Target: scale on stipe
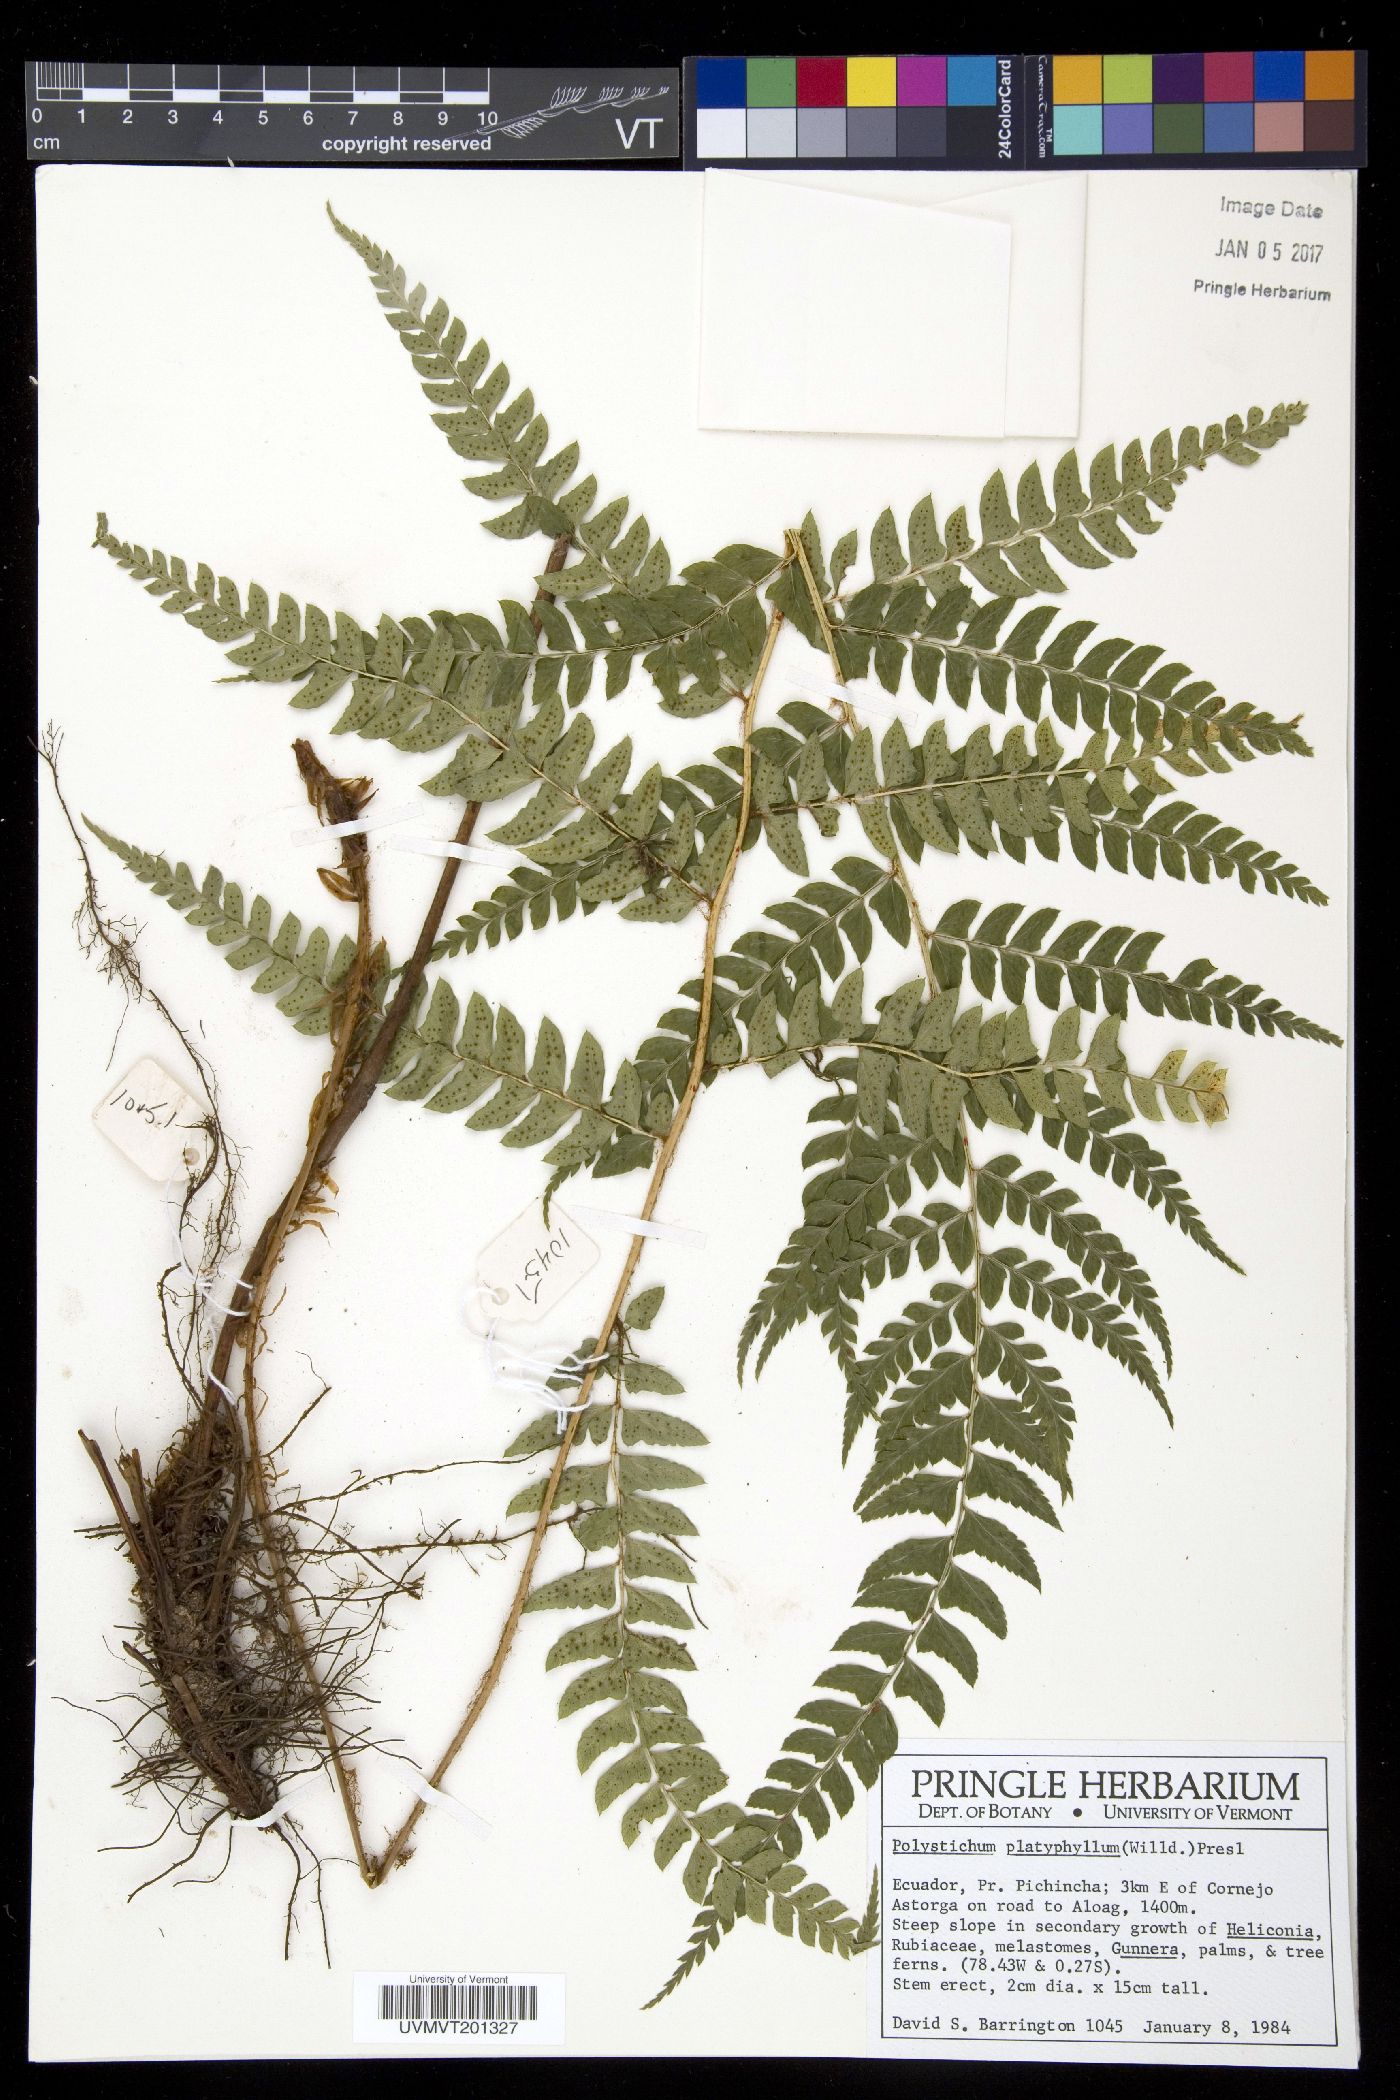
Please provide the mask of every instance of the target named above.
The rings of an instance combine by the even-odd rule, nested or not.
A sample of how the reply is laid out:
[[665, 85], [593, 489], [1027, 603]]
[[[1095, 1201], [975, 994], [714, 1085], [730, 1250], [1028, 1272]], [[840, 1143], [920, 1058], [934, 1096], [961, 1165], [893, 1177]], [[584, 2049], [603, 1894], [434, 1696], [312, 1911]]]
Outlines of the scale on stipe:
[[680, 74], [678, 68], [153, 64], [64, 61], [26, 65], [28, 154], [33, 161], [429, 166], [601, 162], [676, 165], [680, 150]]

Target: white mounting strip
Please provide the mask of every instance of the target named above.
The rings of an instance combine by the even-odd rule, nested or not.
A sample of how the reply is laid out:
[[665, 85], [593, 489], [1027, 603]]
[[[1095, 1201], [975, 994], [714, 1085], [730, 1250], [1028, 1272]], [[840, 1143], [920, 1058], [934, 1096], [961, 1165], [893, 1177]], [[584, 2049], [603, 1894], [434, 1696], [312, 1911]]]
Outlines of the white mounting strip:
[[782, 676], [785, 683], [817, 697], [829, 700], [837, 696], [841, 689], [832, 673], [820, 677], [805, 669], [785, 669]]
[[290, 842], [297, 845], [313, 844], [323, 838], [335, 838], [386, 827], [408, 820], [419, 813], [412, 805], [404, 805], [376, 814], [369, 814], [343, 823], [293, 831]]
[[[490, 1836], [492, 1825], [464, 1803], [431, 1784], [416, 1766], [374, 1744], [363, 1746], [378, 1750], [393, 1766], [402, 1783], [427, 1806], [441, 1807], [480, 1836]], [[324, 1781], [325, 1772], [315, 1772], [290, 1787], [262, 1815], [248, 1820], [251, 1828], [267, 1828], [282, 1817], [288, 1804]]]
[[701, 1249], [707, 1245], [707, 1233], [700, 1229], [599, 1209], [574, 1202], [570, 1206], [572, 1214], [585, 1222], [621, 1232], [627, 1236], [662, 1239]]
[[250, 1828], [260, 1829], [269, 1827], [281, 1818], [285, 1811], [287, 1804], [321, 1784], [326, 1778], [326, 1773], [318, 1771], [309, 1775], [280, 1794], [270, 1809], [255, 1818], [248, 1819]]
[[392, 1764], [397, 1775], [408, 1789], [427, 1806], [443, 1808], [479, 1836], [490, 1836], [492, 1825], [464, 1803], [433, 1785], [418, 1768], [406, 1760], [386, 1752], [381, 1752]]
[[476, 862], [503, 867], [517, 866], [517, 857], [496, 848], [414, 836], [400, 836], [385, 842], [396, 850], [415, 852], [429, 857], [453, 859], [465, 862]]
[[785, 674], [787, 683], [827, 702], [839, 699], [875, 715], [897, 720], [901, 713], [900, 708], [888, 697], [876, 695], [870, 688], [871, 682], [865, 678], [854, 679], [842, 686], [833, 676], [818, 678], [805, 671], [792, 671]]
[[887, 698], [877, 698], [861, 690], [847, 688], [842, 695], [856, 709], [891, 721], [901, 719], [903, 710]]

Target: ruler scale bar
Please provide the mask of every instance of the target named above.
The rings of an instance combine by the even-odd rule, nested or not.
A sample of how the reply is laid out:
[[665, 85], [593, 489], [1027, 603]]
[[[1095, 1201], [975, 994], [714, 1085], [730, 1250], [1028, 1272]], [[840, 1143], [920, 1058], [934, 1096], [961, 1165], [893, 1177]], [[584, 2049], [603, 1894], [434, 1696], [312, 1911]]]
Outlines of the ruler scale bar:
[[26, 67], [31, 161], [471, 166], [480, 164], [603, 163], [671, 166], [680, 164], [682, 103], [680, 67], [567, 68], [452, 65], [277, 65], [153, 63], [66, 60], [35, 62]]

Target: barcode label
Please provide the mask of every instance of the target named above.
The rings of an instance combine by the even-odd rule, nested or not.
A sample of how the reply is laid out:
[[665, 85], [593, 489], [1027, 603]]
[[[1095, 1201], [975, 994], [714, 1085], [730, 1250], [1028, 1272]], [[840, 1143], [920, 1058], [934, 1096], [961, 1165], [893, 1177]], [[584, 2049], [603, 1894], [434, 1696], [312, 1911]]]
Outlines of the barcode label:
[[399, 2021], [442, 2020], [536, 2020], [538, 2016], [538, 1987], [533, 1984], [385, 1984], [380, 1985], [379, 2019]]
[[421, 1972], [357, 1973], [354, 1982], [354, 2039], [373, 2053], [424, 2052], [452, 2053], [463, 2049], [508, 2047], [519, 2044], [561, 2043], [564, 2039], [564, 1977], [545, 1973]]

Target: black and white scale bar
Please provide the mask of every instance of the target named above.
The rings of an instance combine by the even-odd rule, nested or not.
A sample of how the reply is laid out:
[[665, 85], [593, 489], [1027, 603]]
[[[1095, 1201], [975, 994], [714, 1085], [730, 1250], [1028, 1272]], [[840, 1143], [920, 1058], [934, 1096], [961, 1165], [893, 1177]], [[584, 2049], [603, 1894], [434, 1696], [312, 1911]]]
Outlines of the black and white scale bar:
[[38, 162], [419, 166], [598, 163], [678, 167], [681, 148], [681, 74], [677, 67], [300, 66], [72, 61], [31, 62], [25, 78], [29, 159]]
[[36, 101], [134, 104], [138, 103], [291, 105], [298, 106], [320, 103], [391, 107], [403, 104], [489, 106], [491, 99], [490, 67], [378, 67], [201, 65], [77, 62], [36, 63]]

